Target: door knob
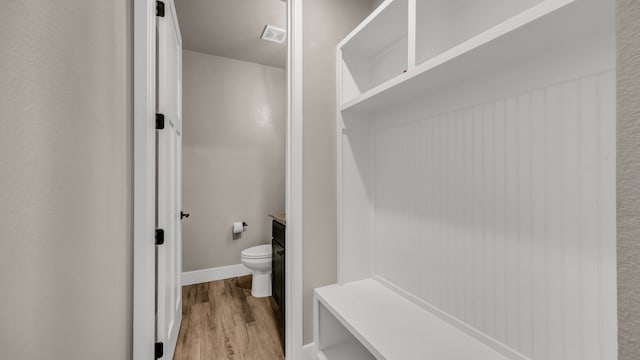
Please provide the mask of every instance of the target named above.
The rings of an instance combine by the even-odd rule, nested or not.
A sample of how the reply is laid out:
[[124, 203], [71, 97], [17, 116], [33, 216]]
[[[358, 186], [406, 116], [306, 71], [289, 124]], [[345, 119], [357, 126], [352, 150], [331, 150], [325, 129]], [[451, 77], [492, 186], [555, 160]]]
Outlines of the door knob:
[[188, 213], [184, 213], [182, 210], [180, 213], [180, 218], [181, 220], [186, 217], [187, 218], [191, 215]]

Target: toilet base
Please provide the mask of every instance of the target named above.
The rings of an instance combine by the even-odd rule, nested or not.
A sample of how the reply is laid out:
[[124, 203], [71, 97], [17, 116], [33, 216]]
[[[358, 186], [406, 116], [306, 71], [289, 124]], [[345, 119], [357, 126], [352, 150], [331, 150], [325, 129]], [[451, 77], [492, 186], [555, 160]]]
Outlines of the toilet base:
[[263, 273], [254, 272], [252, 275], [252, 283], [251, 296], [258, 298], [267, 297], [272, 295], [271, 282], [271, 272]]

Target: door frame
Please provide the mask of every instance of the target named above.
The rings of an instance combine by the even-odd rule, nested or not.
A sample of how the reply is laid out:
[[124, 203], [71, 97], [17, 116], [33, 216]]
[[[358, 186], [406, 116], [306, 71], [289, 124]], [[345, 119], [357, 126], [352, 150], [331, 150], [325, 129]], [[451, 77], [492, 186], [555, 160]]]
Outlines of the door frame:
[[[133, 253], [133, 360], [154, 360], [155, 334], [155, 310], [153, 305], [155, 297], [155, 157], [156, 55], [155, 0], [135, 0], [133, 4], [133, 61], [132, 65], [133, 95]], [[286, 348], [287, 358], [294, 360], [302, 359], [303, 306], [302, 301], [302, 94], [302, 0], [288, 0], [287, 5], [287, 97], [285, 210], [288, 218], [286, 231], [287, 247], [285, 284], [287, 301], [286, 314]]]

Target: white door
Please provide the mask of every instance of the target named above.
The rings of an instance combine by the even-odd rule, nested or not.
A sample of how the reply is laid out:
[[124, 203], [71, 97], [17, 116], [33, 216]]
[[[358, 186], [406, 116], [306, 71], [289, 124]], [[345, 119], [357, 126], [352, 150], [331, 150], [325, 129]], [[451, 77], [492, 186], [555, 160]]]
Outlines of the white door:
[[158, 44], [158, 73], [157, 77], [158, 105], [158, 113], [164, 115], [164, 127], [157, 130], [157, 228], [164, 230], [164, 243], [156, 246], [157, 281], [156, 290], [157, 306], [156, 310], [157, 342], [163, 343], [163, 359], [172, 359], [181, 322], [181, 209], [182, 99], [182, 58], [181, 37], [174, 5], [172, 0], [165, 0], [164, 5], [164, 16], [157, 16]]

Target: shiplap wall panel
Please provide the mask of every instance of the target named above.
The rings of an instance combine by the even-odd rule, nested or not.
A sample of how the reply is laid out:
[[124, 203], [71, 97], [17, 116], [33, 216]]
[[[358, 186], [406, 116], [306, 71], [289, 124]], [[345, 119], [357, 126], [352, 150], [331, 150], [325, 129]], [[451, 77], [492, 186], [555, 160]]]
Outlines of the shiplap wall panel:
[[416, 121], [374, 130], [373, 141], [374, 156], [375, 240], [375, 274], [530, 359], [607, 360], [615, 358], [615, 81], [613, 71], [607, 71]]

